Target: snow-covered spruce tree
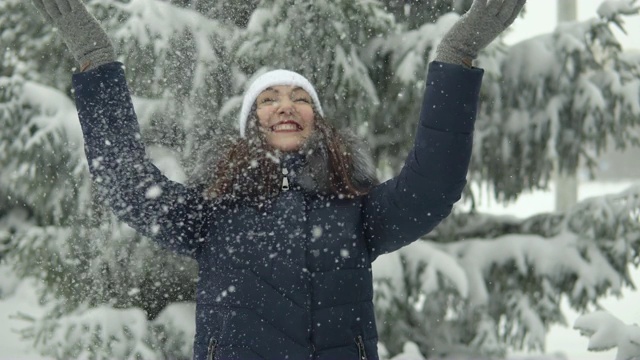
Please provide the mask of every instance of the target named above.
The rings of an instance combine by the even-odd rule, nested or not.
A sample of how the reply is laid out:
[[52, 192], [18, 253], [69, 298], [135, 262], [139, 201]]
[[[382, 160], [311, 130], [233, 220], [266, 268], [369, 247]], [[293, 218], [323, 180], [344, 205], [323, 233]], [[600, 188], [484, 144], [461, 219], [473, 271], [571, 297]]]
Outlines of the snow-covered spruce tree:
[[[90, 1], [90, 9], [105, 25], [126, 65], [144, 137], [153, 159], [177, 181], [198, 164], [188, 163], [217, 135], [213, 130], [231, 131], [242, 91], [250, 75], [271, 68], [284, 67], [303, 72], [317, 85], [330, 120], [340, 126], [350, 126], [367, 138], [385, 176], [400, 165], [412, 141], [422, 95], [427, 64], [441, 36], [459, 17], [449, 13], [426, 25], [395, 17], [378, 2], [267, 0], [240, 10], [237, 17], [231, 17], [238, 2], [218, 2], [210, 7], [204, 2], [136, 0], [127, 2]], [[608, 288], [627, 284], [617, 277], [638, 254], [631, 230], [618, 233], [624, 218], [623, 209], [606, 218], [596, 216], [611, 206], [603, 199], [600, 207], [574, 218], [604, 220], [599, 222], [583, 221], [584, 227], [559, 227], [566, 215], [548, 215], [522, 221], [458, 213], [427, 239], [379, 260], [374, 266], [380, 339], [391, 355], [399, 353], [407, 339], [419, 345], [421, 352], [429, 357], [454, 354], [501, 355], [507, 346], [540, 348], [547, 325], [562, 321], [558, 298], [576, 289], [576, 306], [593, 302]], [[63, 208], [70, 219], [67, 228], [55, 222], [38, 223], [31, 214], [39, 203], [19, 198], [18, 184], [0, 185], [0, 193], [15, 199], [7, 206], [0, 205], [0, 216], [10, 220], [11, 230], [0, 229], [0, 243], [22, 273], [46, 280], [47, 295], [63, 300], [45, 319], [35, 319], [28, 335], [38, 338], [40, 348], [55, 357], [189, 357], [192, 333], [178, 319], [193, 316], [188, 306], [170, 303], [190, 299], [193, 271], [186, 259], [170, 256], [113, 219], [99, 201], [93, 201], [82, 155], [74, 157], [80, 163], [75, 180], [79, 195]], [[58, 38], [45, 27], [20, 28], [14, 19], [26, 18], [29, 24], [40, 24], [34, 11], [15, 0], [0, 3], [11, 11], [0, 11], [1, 23], [0, 35], [12, 41], [2, 74], [14, 90], [1, 101], [8, 109], [36, 107], [23, 97], [20, 82], [32, 81], [66, 97], [72, 63]], [[481, 57], [486, 70], [483, 112], [478, 128], [483, 131], [495, 123], [487, 104], [496, 104], [505, 91], [500, 67], [508, 61], [495, 45]], [[579, 256], [558, 283], [539, 255], [530, 255], [532, 248], [549, 250], [549, 246], [564, 246], [565, 254]], [[478, 179], [495, 177], [494, 171], [512, 171], [506, 167], [481, 166], [488, 150], [480, 136], [473, 176]], [[603, 280], [575, 287], [588, 279], [589, 271], [603, 269], [588, 259], [599, 251], [607, 256], [599, 257], [616, 264]], [[66, 68], [48, 69], [50, 39], [59, 56], [65, 56]], [[59, 102], [59, 110], [42, 111], [51, 118], [74, 109]], [[31, 190], [52, 194], [51, 188], [38, 179]], [[56, 235], [57, 241], [45, 241], [50, 231], [67, 231], [67, 235]], [[509, 252], [494, 251], [512, 244], [528, 243]], [[529, 173], [516, 173], [523, 183], [530, 184]], [[80, 147], [68, 146], [60, 151], [81, 153]], [[25, 111], [21, 124], [29, 124], [33, 116]], [[504, 101], [491, 109], [511, 111]], [[501, 257], [494, 259], [478, 256], [492, 251]], [[69, 139], [77, 132], [56, 129]], [[448, 3], [464, 7], [465, 1], [455, 0]], [[69, 184], [56, 189], [67, 195]], [[172, 281], [188, 284], [177, 289]], [[627, 71], [635, 71], [629, 59]], [[31, 155], [23, 153], [28, 166]], [[626, 73], [617, 67], [613, 72]]]
[[477, 179], [482, 179], [490, 183], [498, 199], [511, 200], [524, 189], [545, 187], [551, 175], [553, 162], [558, 161], [560, 171], [574, 173], [580, 163], [591, 170], [596, 163], [595, 158], [611, 143], [618, 149], [640, 144], [638, 94], [640, 67], [640, 52], [623, 52], [612, 30], [625, 13], [639, 13], [629, 1], [629, 7], [608, 8], [606, 2], [599, 10], [600, 16], [586, 21], [562, 24], [552, 33], [526, 40], [509, 48], [498, 60], [497, 81], [491, 81], [485, 86], [487, 101], [483, 102], [476, 132], [476, 147], [471, 172]]
[[[115, 219], [95, 196], [88, 174], [77, 117], [70, 93], [70, 74], [75, 65], [59, 36], [42, 22], [33, 7], [27, 2], [9, 0], [0, 4], [0, 37], [7, 50], [1, 59], [0, 96], [0, 193], [3, 197], [0, 203], [0, 253], [21, 277], [34, 277], [42, 282], [42, 296], [50, 302], [50, 310], [43, 319], [29, 319], [33, 324], [23, 332], [43, 354], [62, 359], [83, 357], [94, 358], [156, 357], [189, 358], [193, 333], [188, 321], [176, 321], [186, 310], [174, 302], [189, 301], [195, 296], [195, 263], [162, 250]], [[210, 131], [219, 127], [215, 116], [234, 84], [226, 45], [234, 36], [234, 28], [190, 10], [159, 1], [134, 0], [129, 2], [93, 1], [87, 5], [106, 28], [126, 64], [137, 110], [150, 155], [164, 172], [176, 180], [185, 181], [185, 172], [196, 165], [188, 162], [196, 150], [195, 144]]]
[[[565, 297], [576, 310], [585, 310], [596, 304], [599, 298], [609, 292], [618, 293], [624, 286], [631, 286], [628, 270], [629, 265], [640, 262], [640, 187], [636, 186], [619, 194], [599, 197], [583, 201], [564, 214], [543, 214], [522, 220], [511, 217], [499, 217], [480, 214], [455, 214], [422, 242], [418, 242], [377, 263], [374, 272], [380, 275], [380, 305], [391, 304], [390, 309], [398, 308], [395, 292], [398, 288], [402, 293], [421, 292], [422, 296], [413, 296], [411, 306], [404, 309], [416, 317], [421, 316], [430, 319], [431, 331], [449, 339], [449, 343], [436, 343], [435, 353], [465, 353], [476, 358], [492, 350], [496, 354], [504, 353], [506, 347], [543, 349], [545, 333], [551, 323], [566, 323], [560, 308], [560, 300]], [[419, 290], [388, 286], [389, 274], [398, 273], [392, 268], [403, 262], [408, 270], [395, 275], [396, 279], [419, 279]], [[466, 347], [457, 346], [450, 339], [473, 345]], [[422, 309], [431, 306], [430, 312]], [[473, 329], [466, 333], [461, 329]]]
[[[561, 298], [567, 297], [574, 308], [584, 311], [608, 291], [618, 292], [622, 286], [631, 286], [627, 267], [640, 261], [638, 238], [639, 188], [634, 188], [614, 198], [602, 198], [580, 204], [566, 214], [541, 215], [524, 221], [463, 213], [451, 217], [427, 238], [430, 242], [418, 242], [377, 262], [373, 270], [377, 280], [378, 316], [381, 338], [391, 354], [399, 352], [406, 339], [415, 342], [427, 357], [454, 355], [471, 357], [504, 355], [507, 347], [543, 349], [546, 330], [552, 323], [565, 323], [559, 306]], [[599, 19], [565, 25], [552, 34], [535, 38], [509, 48], [502, 55], [495, 47], [482, 57], [480, 66], [487, 68], [483, 90], [482, 110], [476, 129], [474, 156], [471, 177], [479, 182], [488, 181], [500, 201], [515, 199], [523, 190], [546, 187], [553, 160], [559, 158], [563, 169], [574, 170], [579, 161], [591, 167], [599, 151], [611, 140], [619, 147], [637, 145], [640, 108], [639, 55], [622, 51], [610, 27], [633, 8], [617, 7], [618, 13], [602, 6]], [[419, 69], [422, 65], [417, 47], [377, 41], [376, 48], [391, 51], [393, 63], [399, 64], [397, 74], [409, 64]], [[450, 15], [445, 15], [434, 24], [424, 25], [424, 36], [416, 30], [400, 36], [413, 35], [427, 52], [437, 40], [436, 30]]]

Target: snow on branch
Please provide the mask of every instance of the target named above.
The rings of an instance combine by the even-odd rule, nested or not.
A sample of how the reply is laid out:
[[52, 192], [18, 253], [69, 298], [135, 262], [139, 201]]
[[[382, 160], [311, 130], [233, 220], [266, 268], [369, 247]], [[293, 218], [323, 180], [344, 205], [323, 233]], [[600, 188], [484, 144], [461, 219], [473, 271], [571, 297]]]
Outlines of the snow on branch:
[[574, 328], [580, 331], [582, 335], [589, 337], [589, 342], [588, 349], [592, 351], [605, 351], [617, 347], [618, 351], [616, 356], [616, 360], [625, 360], [640, 359], [640, 327], [637, 325], [627, 325], [617, 318], [605, 311], [598, 311], [581, 316], [575, 321]]
[[467, 275], [456, 259], [430, 242], [415, 242], [397, 251], [383, 256], [379, 260], [374, 262], [373, 267], [374, 278], [378, 280], [385, 279], [390, 280], [390, 290], [394, 292], [411, 291], [405, 288], [402, 274], [406, 272], [419, 273], [419, 291], [423, 294], [429, 294], [440, 290], [441, 279], [448, 281], [462, 297], [467, 297], [469, 292], [469, 286]]
[[[409, 317], [422, 316], [436, 320], [428, 325], [429, 329], [445, 332], [456, 326], [475, 329], [479, 333], [484, 332], [483, 340], [471, 344], [479, 349], [500, 351], [488, 339], [499, 338], [517, 348], [543, 349], [547, 330], [552, 323], [566, 323], [560, 307], [560, 300], [566, 296], [574, 308], [583, 309], [608, 293], [619, 293], [623, 286], [633, 285], [628, 275], [628, 265], [640, 262], [640, 186], [634, 186], [618, 194], [596, 197], [582, 201], [565, 214], [542, 214], [525, 220], [476, 214], [462, 219], [459, 215], [439, 226], [435, 235], [401, 249], [396, 253], [382, 256], [374, 263], [377, 303], [381, 310], [380, 317], [389, 316], [389, 320], [398, 313], [412, 313]], [[409, 324], [405, 326], [415, 333], [421, 331], [421, 327]], [[409, 302], [416, 310], [397, 305], [402, 301]], [[388, 332], [399, 331], [399, 327], [389, 326]], [[422, 350], [429, 344], [420, 344]]]
[[[71, 100], [62, 92], [54, 88], [26, 80], [17, 74], [10, 77], [0, 77], [0, 121], [3, 125], [0, 135], [0, 183], [0, 189], [33, 206], [33, 211], [58, 219], [68, 216], [68, 212], [63, 209], [76, 197], [87, 196], [86, 186], [81, 185], [85, 179], [86, 161], [82, 146], [83, 142], [75, 108]], [[58, 190], [71, 183], [76, 184], [77, 191], [72, 197]]]
[[[206, 16], [192, 8], [186, 8], [172, 2], [153, 0], [112, 1], [98, 0], [88, 4], [92, 13], [96, 15], [109, 34], [120, 57], [119, 60], [128, 65], [127, 78], [136, 95], [151, 98], [170, 98], [166, 107], [176, 106], [174, 96], [182, 100], [177, 103], [185, 102], [182, 97], [186, 97], [193, 101], [218, 103], [212, 100], [210, 91], [213, 81], [217, 81], [217, 85], [224, 88], [225, 84], [218, 78], [220, 67], [225, 68], [225, 73], [229, 76], [229, 50], [231, 42], [235, 39], [238, 29], [221, 21]], [[192, 107], [187, 105], [184, 110], [178, 110], [188, 124], [190, 118], [183, 115]]]
[[197, 51], [198, 59], [202, 61], [215, 60], [217, 56], [210, 39], [212, 35], [229, 36], [230, 28], [216, 20], [208, 18], [194, 10], [183, 8], [164, 1], [150, 0], [133, 0], [126, 3], [108, 2], [114, 5], [123, 13], [128, 15], [127, 19], [121, 23], [114, 35], [115, 39], [126, 43], [131, 41], [131, 37], [135, 36], [141, 46], [153, 45], [156, 54], [166, 51], [171, 51], [171, 39], [189, 32], [194, 38]]
[[608, 263], [599, 252], [595, 246], [580, 246], [580, 237], [570, 233], [564, 233], [549, 239], [533, 235], [525, 235], [515, 234], [502, 236], [493, 240], [479, 239], [469, 240], [447, 245], [448, 251], [456, 256], [464, 268], [469, 279], [470, 289], [469, 299], [472, 305], [479, 306], [487, 304], [490, 298], [488, 288], [486, 284], [492, 282], [487, 278], [495, 266], [508, 267], [522, 276], [532, 275], [536, 277], [544, 277], [557, 286], [571, 278], [577, 278], [570, 291], [572, 297], [586, 296], [590, 299], [595, 300], [600, 284], [606, 283], [611, 285], [616, 291], [621, 289], [621, 280], [618, 274]]
[[635, 5], [638, 0], [606, 0], [598, 7], [597, 12], [600, 17], [608, 20], [613, 22], [626, 34], [623, 24], [624, 24], [621, 15], [629, 15], [636, 14], [640, 11], [640, 7]]
[[30, 324], [19, 331], [23, 338], [33, 340], [36, 348], [41, 354], [59, 359], [81, 358], [148, 359], [159, 358], [186, 359], [188, 354], [192, 354], [192, 340], [195, 335], [195, 305], [191, 303], [173, 303], [164, 309], [155, 320], [149, 321], [146, 312], [139, 308], [134, 307], [125, 309], [116, 308], [106, 304], [93, 307], [83, 306], [67, 314], [58, 314], [55, 310], [41, 318], [35, 318], [27, 314], [19, 314], [15, 317]]
[[59, 318], [36, 320], [23, 315], [22, 319], [31, 321], [33, 325], [22, 330], [22, 336], [35, 339], [35, 346], [41, 354], [58, 358], [157, 358], [157, 353], [144, 342], [145, 338], [149, 336], [148, 322], [145, 313], [140, 309], [114, 309], [108, 306], [100, 306], [78, 311]]
[[[31, 81], [26, 81], [20, 76], [0, 77], [0, 101], [0, 118], [3, 124], [12, 124], [18, 122], [20, 132], [6, 135], [23, 140], [25, 142], [7, 143], [1, 149], [10, 144], [7, 151], [12, 150], [19, 146], [20, 149], [29, 149], [34, 146], [51, 151], [54, 143], [61, 141], [72, 141], [71, 147], [81, 148], [82, 140], [82, 135], [75, 107], [69, 97], [57, 89]], [[16, 118], [16, 114], [28, 109], [30, 115], [27, 119]], [[13, 130], [13, 128], [5, 125], [2, 130]]]
[[425, 360], [425, 358], [420, 351], [419, 347], [413, 342], [409, 341], [404, 343], [402, 353], [399, 354], [390, 359], [392, 360]]
[[476, 178], [490, 181], [498, 200], [512, 200], [524, 190], [546, 187], [556, 162], [560, 171], [573, 173], [581, 162], [591, 169], [596, 163], [596, 156], [611, 144], [620, 149], [640, 142], [640, 81], [638, 74], [640, 57], [628, 55], [624, 52], [612, 29], [622, 15], [635, 14], [631, 9], [609, 3], [610, 7], [618, 11], [613, 18], [592, 18], [585, 21], [560, 24], [554, 32], [529, 39], [512, 46], [500, 57], [501, 71], [494, 77], [489, 77], [483, 88], [490, 101], [484, 102], [478, 118], [471, 173]]
[[[567, 279], [575, 277], [575, 281], [570, 288], [564, 287], [572, 299], [581, 305], [594, 300], [606, 288], [618, 293], [624, 281], [629, 282], [626, 269], [628, 263], [640, 259], [640, 186], [634, 186], [618, 194], [597, 197], [585, 200], [575, 206], [565, 215], [548, 215], [556, 219], [545, 222], [543, 218], [537, 217], [537, 222], [545, 224], [541, 232], [547, 236], [536, 235], [532, 230], [540, 231], [541, 227], [533, 224], [529, 219], [522, 221], [519, 229], [513, 226], [513, 219], [509, 219], [510, 229], [520, 233], [501, 235], [490, 240], [484, 239], [470, 239], [446, 245], [447, 252], [455, 254], [460, 260], [470, 276], [470, 300], [479, 304], [485, 303], [488, 299], [484, 278], [492, 266], [513, 262], [515, 270], [526, 276], [530, 271], [537, 276], [543, 276], [552, 280], [558, 285], [564, 284]], [[477, 222], [472, 224], [475, 228], [482, 227]]]
[[519, 219], [512, 216], [498, 216], [479, 213], [455, 213], [424, 238], [433, 241], [448, 242], [474, 238], [495, 238], [509, 234], [532, 234], [546, 238], [550, 238], [564, 232], [570, 232], [597, 241], [600, 247], [607, 252], [610, 260], [619, 259], [615, 261], [617, 269], [620, 260], [624, 264], [640, 257], [640, 185], [635, 185], [619, 193], [585, 199], [564, 213], [548, 213], [535, 215], [526, 219]]
[[410, 86], [416, 82], [416, 78], [421, 79], [425, 72], [428, 61], [435, 57], [435, 50], [442, 38], [460, 17], [457, 13], [449, 13], [439, 18], [435, 23], [426, 23], [414, 30], [391, 34], [385, 38], [372, 39], [365, 52], [368, 62], [372, 62], [375, 57], [381, 54], [385, 54], [389, 55], [394, 77], [406, 86]]

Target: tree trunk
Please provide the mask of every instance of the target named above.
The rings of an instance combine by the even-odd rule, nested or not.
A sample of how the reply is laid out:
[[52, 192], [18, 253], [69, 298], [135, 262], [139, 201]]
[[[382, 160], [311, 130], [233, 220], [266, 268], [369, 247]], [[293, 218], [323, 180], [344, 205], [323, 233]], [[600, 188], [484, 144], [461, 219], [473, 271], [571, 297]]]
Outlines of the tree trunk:
[[[556, 186], [555, 191], [555, 210], [559, 212], [564, 212], [577, 203], [578, 185], [577, 177], [575, 173], [560, 173], [557, 161], [555, 167], [555, 182]], [[573, 21], [577, 19], [577, 4], [576, 0], [561, 0], [557, 2], [557, 20], [558, 24], [565, 22]]]

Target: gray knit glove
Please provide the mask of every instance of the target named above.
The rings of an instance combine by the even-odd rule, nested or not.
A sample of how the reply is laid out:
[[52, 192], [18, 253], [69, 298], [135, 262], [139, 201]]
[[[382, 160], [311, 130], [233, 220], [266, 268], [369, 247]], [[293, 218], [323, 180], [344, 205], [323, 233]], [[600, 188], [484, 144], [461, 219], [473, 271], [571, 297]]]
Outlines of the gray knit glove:
[[116, 57], [114, 48], [106, 33], [95, 18], [86, 9], [81, 0], [32, 0], [35, 6], [41, 14], [50, 24], [59, 29], [60, 34], [73, 55], [80, 65], [82, 71], [93, 68], [103, 64], [115, 61]]
[[507, 28], [511, 25], [522, 9], [527, 0], [475, 0], [469, 11], [460, 18], [444, 37], [438, 46], [435, 61], [471, 66], [473, 60], [477, 57], [479, 52], [496, 38]]

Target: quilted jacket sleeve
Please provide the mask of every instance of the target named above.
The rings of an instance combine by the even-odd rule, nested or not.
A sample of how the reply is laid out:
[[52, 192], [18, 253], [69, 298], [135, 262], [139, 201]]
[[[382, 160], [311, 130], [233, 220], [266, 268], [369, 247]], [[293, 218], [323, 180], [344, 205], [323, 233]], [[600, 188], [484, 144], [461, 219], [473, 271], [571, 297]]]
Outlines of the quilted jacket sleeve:
[[397, 176], [375, 187], [363, 200], [364, 230], [372, 261], [378, 256], [398, 249], [416, 240], [430, 231], [446, 217], [450, 214], [453, 204], [460, 199], [464, 187], [471, 155], [473, 132], [483, 71], [476, 68], [471, 69], [456, 65], [437, 62], [432, 62], [429, 68], [420, 119], [413, 147], [406, 159], [403, 168]]
[[98, 185], [99, 193], [107, 199], [117, 216], [143, 235], [153, 238], [163, 246], [183, 254], [195, 256], [201, 242], [203, 225], [206, 220], [204, 199], [198, 191], [169, 180], [151, 163], [146, 154], [122, 65], [118, 63], [109, 63], [87, 72], [73, 74], [76, 103], [85, 143], [85, 151], [93, 181]]

